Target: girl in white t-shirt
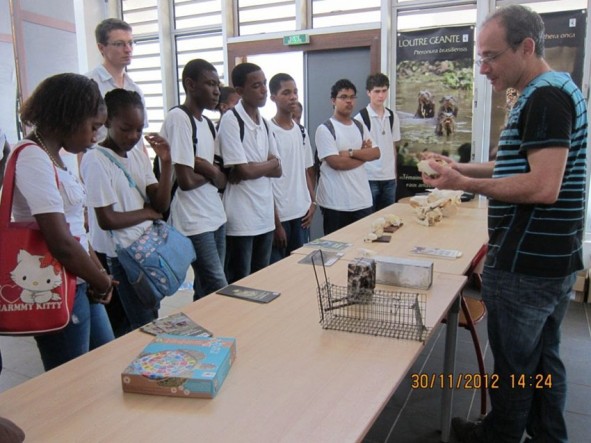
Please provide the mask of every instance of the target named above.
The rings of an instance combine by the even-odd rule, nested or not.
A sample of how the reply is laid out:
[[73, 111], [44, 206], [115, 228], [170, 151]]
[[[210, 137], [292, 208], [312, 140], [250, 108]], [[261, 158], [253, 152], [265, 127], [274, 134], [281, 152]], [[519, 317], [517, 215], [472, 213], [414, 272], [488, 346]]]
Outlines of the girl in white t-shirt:
[[[84, 155], [81, 165], [81, 172], [88, 191], [88, 207], [93, 209], [89, 215], [89, 226], [95, 243], [100, 243], [107, 256], [109, 270], [119, 282], [118, 291], [121, 303], [130, 324], [131, 329], [135, 329], [157, 318], [159, 306], [145, 306], [129, 282], [122, 266], [117, 258], [116, 247], [127, 247], [141, 236], [169, 207], [172, 181], [171, 174], [172, 169], [169, 143], [164, 138], [156, 134], [148, 134], [145, 138], [160, 159], [161, 165], [161, 183], [155, 177], [148, 157], [143, 150], [134, 147], [141, 138], [144, 125], [144, 110], [141, 98], [136, 92], [122, 89], [114, 89], [106, 94], [105, 99], [108, 111], [108, 117], [105, 125], [108, 130], [106, 139], [96, 148]], [[110, 159], [109, 155], [113, 156], [126, 170], [138, 187], [132, 186], [122, 169]], [[145, 203], [142, 194], [148, 196], [149, 204]]]
[[[49, 370], [113, 339], [113, 333], [103, 304], [109, 302], [114, 282], [102, 267], [88, 244], [84, 222], [86, 191], [76, 175], [67, 169], [60, 155], [61, 148], [73, 154], [81, 153], [96, 142], [96, 132], [104, 123], [106, 116], [104, 102], [94, 81], [78, 74], [60, 74], [44, 79], [21, 108], [21, 119], [26, 125], [36, 128], [18, 145], [31, 144], [21, 151], [16, 164], [13, 216], [15, 221], [36, 221], [53, 256], [71, 273], [79, 277], [74, 306], [69, 324], [58, 332], [35, 337], [45, 369]], [[59, 188], [56, 180], [56, 170], [59, 181]]]

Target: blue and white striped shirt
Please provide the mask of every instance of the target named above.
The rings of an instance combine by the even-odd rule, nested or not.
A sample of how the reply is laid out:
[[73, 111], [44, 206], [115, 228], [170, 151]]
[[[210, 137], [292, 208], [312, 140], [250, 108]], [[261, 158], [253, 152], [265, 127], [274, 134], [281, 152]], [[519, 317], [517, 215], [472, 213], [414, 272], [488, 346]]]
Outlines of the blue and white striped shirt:
[[489, 249], [486, 266], [505, 271], [549, 278], [561, 278], [583, 268], [582, 253], [582, 243], [584, 227], [587, 129], [587, 113], [585, 101], [581, 92], [567, 73], [547, 72], [535, 78], [522, 92], [500, 137], [497, 158], [493, 173], [493, 179], [529, 172], [527, 149], [567, 148], [569, 152], [559, 196], [554, 204], [514, 204], [492, 199], [489, 203]]

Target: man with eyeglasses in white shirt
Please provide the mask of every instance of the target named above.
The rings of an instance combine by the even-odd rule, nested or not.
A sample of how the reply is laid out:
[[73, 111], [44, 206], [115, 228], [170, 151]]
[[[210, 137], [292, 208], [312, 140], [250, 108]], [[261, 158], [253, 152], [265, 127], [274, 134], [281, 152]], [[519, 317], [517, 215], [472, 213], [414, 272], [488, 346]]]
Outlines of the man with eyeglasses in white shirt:
[[[141, 97], [144, 104], [144, 114], [145, 118], [144, 127], [148, 127], [147, 113], [145, 107], [145, 101], [143, 93], [139, 86], [130, 78], [126, 71], [127, 66], [131, 63], [133, 55], [133, 49], [134, 43], [131, 26], [123, 20], [112, 18], [108, 18], [99, 23], [95, 30], [95, 36], [98, 48], [103, 58], [103, 63], [85, 75], [96, 81], [103, 98], [107, 92], [117, 88], [120, 88], [137, 92]], [[100, 141], [105, 138], [107, 131], [104, 126], [97, 132], [97, 139]], [[143, 147], [143, 143], [141, 139], [137, 146]]]

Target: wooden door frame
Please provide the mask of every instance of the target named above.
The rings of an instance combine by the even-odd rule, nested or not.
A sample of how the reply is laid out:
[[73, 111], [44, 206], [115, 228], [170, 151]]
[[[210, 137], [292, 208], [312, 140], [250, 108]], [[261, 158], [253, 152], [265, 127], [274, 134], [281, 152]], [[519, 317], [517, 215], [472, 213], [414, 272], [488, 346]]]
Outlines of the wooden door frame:
[[370, 72], [379, 72], [381, 64], [380, 61], [380, 52], [381, 46], [380, 35], [381, 31], [378, 29], [369, 30], [344, 32], [325, 34], [310, 34], [310, 44], [298, 46], [284, 46], [282, 38], [275, 38], [267, 40], [252, 41], [228, 43], [227, 47], [228, 55], [228, 80], [231, 80], [231, 73], [236, 64], [245, 60], [250, 55], [276, 53], [301, 52], [368, 47], [370, 51]]

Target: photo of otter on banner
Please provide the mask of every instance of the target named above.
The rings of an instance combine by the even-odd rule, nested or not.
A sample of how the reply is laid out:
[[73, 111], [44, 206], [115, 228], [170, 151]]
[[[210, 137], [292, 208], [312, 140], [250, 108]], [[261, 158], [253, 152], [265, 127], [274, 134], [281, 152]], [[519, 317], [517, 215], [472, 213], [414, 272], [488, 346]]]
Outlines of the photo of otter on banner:
[[399, 143], [397, 197], [401, 198], [422, 192], [426, 189], [416, 166], [426, 152], [434, 152], [454, 157], [458, 157], [458, 147], [466, 143], [471, 143], [472, 123], [474, 39], [474, 28], [470, 26], [459, 26], [398, 33], [396, 107], [401, 123], [401, 139]]

